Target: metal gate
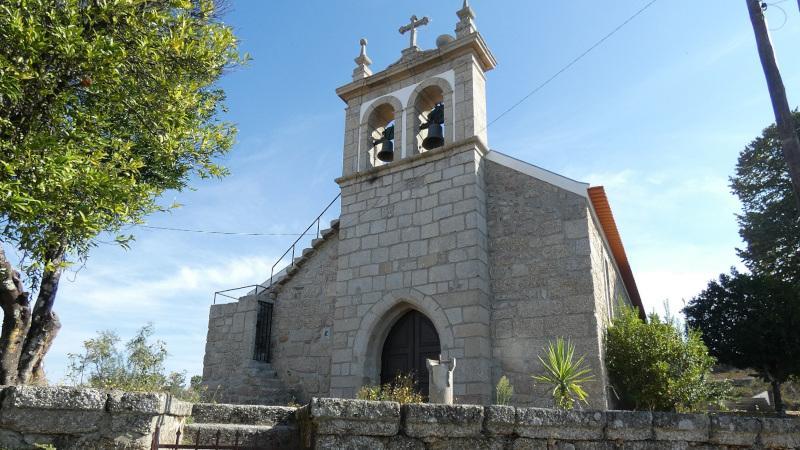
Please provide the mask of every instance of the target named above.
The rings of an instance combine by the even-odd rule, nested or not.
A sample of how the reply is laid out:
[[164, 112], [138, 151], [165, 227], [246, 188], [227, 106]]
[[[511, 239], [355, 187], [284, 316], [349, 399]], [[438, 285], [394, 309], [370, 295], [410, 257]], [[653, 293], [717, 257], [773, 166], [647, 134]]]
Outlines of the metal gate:
[[180, 430], [176, 432], [174, 444], [163, 444], [159, 443], [160, 439], [160, 426], [157, 426], [151, 444], [151, 450], [168, 449], [218, 450], [270, 450], [274, 447], [246, 445], [239, 445], [240, 435], [238, 430], [234, 438], [234, 444], [220, 444], [221, 435], [221, 431], [218, 430], [212, 443], [200, 443], [200, 433], [198, 430], [194, 444], [181, 444], [181, 438], [182, 434]]

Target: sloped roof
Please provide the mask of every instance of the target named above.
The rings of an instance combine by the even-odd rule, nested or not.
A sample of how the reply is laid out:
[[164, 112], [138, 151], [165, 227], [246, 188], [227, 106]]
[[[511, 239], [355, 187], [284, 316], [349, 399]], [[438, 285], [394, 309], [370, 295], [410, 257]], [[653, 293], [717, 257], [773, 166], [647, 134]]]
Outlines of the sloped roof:
[[607, 240], [612, 254], [617, 264], [622, 279], [628, 293], [631, 301], [638, 309], [640, 317], [645, 320], [646, 316], [640, 294], [633, 275], [609, 202], [604, 189], [601, 185], [587, 188], [588, 196], [593, 206], [603, 232]]

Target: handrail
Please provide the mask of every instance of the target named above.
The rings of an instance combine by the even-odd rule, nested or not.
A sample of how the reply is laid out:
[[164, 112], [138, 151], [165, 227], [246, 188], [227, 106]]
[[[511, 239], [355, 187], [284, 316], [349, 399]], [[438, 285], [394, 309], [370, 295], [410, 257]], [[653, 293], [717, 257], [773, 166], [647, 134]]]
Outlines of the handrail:
[[254, 295], [259, 295], [259, 288], [262, 289], [262, 292], [267, 289], [267, 288], [262, 285], [248, 285], [224, 290], [214, 292], [213, 304], [216, 304], [217, 296], [220, 296], [236, 300], [240, 298], [225, 294], [228, 292], [240, 290], [245, 289], [250, 289], [254, 288]]
[[293, 243], [276, 262], [271, 269], [269, 286], [273, 286], [274, 269], [284, 258], [291, 250], [292, 254], [291, 261], [292, 268], [295, 264], [295, 252], [297, 243], [304, 237], [305, 237], [309, 230], [316, 224], [316, 238], [320, 238], [320, 221], [322, 217], [328, 210], [340, 197], [342, 193], [339, 193], [325, 208], [297, 239]]

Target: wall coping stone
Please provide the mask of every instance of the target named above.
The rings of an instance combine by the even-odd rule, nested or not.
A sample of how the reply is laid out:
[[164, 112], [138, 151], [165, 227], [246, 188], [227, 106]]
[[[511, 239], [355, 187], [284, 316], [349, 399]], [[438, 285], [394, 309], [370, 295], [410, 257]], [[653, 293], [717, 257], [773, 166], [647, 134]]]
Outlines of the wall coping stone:
[[516, 410], [514, 406], [493, 405], [484, 407], [484, 428], [488, 433], [498, 435], [510, 435], [514, 433], [516, 422]]
[[325, 435], [330, 434], [345, 434], [390, 436], [398, 433], [400, 428], [400, 404], [396, 402], [377, 402], [361, 400], [352, 400], [333, 398], [312, 398], [308, 408], [308, 414], [315, 420], [317, 433]]
[[2, 409], [12, 408], [27, 409], [73, 410], [102, 411], [106, 408], [107, 393], [97, 389], [60, 386], [53, 387], [43, 386], [8, 386], [3, 391]]
[[651, 412], [647, 411], [623, 411], [613, 410], [607, 412], [606, 438], [611, 440], [634, 441], [648, 440], [653, 439], [653, 416]]
[[595, 440], [603, 438], [606, 421], [606, 413], [601, 411], [587, 411], [573, 410], [569, 411], [552, 409], [534, 408], [516, 408], [516, 423], [515, 430], [518, 435], [525, 437], [582, 440]]
[[687, 414], [663, 412], [653, 412], [653, 429], [656, 440], [673, 441], [684, 441], [707, 442], [709, 439], [709, 416], [698, 414]]
[[451, 405], [419, 403], [402, 405], [403, 419], [403, 429], [406, 435], [412, 437], [480, 437], [483, 430], [484, 407], [476, 405]]

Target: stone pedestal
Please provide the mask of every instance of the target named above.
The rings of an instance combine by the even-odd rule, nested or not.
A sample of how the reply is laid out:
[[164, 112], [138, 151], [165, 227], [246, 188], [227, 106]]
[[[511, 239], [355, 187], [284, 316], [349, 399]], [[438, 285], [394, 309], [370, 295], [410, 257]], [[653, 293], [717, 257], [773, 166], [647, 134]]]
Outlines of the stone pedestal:
[[428, 359], [426, 360], [429, 376], [429, 402], [453, 405], [453, 374], [456, 364], [455, 358], [449, 361], [440, 361]]

